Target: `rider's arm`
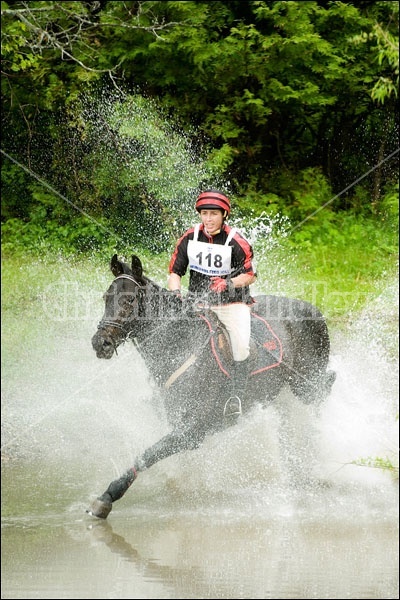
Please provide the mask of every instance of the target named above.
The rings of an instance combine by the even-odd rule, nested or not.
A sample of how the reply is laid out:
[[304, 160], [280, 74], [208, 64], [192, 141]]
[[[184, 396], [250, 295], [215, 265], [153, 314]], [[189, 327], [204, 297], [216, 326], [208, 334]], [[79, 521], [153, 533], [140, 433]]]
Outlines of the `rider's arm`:
[[167, 284], [169, 290], [171, 291], [180, 290], [181, 288], [181, 276], [175, 273], [170, 273]]
[[243, 273], [239, 275], [231, 278], [231, 282], [235, 288], [239, 288], [251, 285], [253, 283], [256, 281], [256, 274]]
[[181, 290], [181, 279], [186, 273], [188, 265], [188, 258], [187, 254], [188, 238], [189, 234], [193, 232], [193, 228], [187, 231], [177, 242], [169, 263], [169, 268], [168, 289], [172, 291], [177, 289]]

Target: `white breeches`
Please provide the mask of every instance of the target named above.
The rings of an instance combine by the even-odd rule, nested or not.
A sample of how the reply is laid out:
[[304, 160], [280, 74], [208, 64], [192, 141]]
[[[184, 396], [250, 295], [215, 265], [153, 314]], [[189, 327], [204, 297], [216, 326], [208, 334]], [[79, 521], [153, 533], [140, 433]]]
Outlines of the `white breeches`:
[[210, 308], [218, 317], [225, 326], [229, 334], [232, 348], [233, 357], [234, 361], [242, 361], [248, 358], [250, 351], [250, 341], [251, 325], [250, 306], [242, 303], [234, 303], [210, 306]]

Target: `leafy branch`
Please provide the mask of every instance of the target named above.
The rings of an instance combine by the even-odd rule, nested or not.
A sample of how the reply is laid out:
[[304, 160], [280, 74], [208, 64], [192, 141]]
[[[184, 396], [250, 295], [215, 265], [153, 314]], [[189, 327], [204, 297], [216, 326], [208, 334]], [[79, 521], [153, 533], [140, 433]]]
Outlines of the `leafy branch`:
[[[55, 50], [63, 60], [68, 59], [88, 71], [96, 73], [114, 72], [118, 65], [105, 69], [93, 68], [98, 56], [98, 50], [101, 45], [102, 31], [120, 28], [126, 30], [139, 30], [148, 33], [161, 40], [160, 32], [173, 28], [180, 23], [160, 20], [149, 10], [144, 2], [134, 2], [130, 8], [127, 3], [116, 3], [123, 4], [121, 16], [115, 11], [107, 12], [106, 3], [98, 2], [48, 2], [44, 3], [20, 2], [20, 8], [1, 8], [2, 24], [2, 55], [10, 55], [9, 62], [15, 72], [17, 63], [20, 70], [34, 66], [33, 56], [42, 56], [46, 50]], [[19, 53], [31, 56], [30, 60], [15, 60], [15, 55]]]

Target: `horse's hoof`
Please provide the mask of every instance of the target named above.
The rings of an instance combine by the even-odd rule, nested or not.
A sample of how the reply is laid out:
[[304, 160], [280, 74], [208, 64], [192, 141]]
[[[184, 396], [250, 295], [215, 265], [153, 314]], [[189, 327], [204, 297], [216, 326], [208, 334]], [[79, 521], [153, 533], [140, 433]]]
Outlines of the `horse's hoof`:
[[112, 507], [112, 502], [107, 502], [98, 498], [93, 501], [90, 508], [86, 512], [92, 516], [97, 517], [101, 519], [106, 519], [111, 511]]

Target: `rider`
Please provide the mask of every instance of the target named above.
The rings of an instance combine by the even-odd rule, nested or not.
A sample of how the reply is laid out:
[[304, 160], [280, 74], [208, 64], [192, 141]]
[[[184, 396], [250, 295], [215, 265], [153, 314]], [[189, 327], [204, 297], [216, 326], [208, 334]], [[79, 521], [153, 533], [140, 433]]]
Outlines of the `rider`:
[[199, 193], [195, 206], [202, 222], [188, 229], [178, 241], [169, 263], [168, 290], [180, 294], [182, 278], [189, 267], [189, 293], [208, 303], [210, 308], [224, 325], [229, 333], [234, 363], [231, 394], [225, 406], [224, 415], [237, 415], [241, 413], [241, 401], [246, 387], [249, 369], [250, 339], [250, 306], [253, 302], [248, 286], [257, 279], [253, 264], [253, 251], [251, 245], [240, 232], [226, 223], [231, 207], [229, 198], [221, 190], [209, 189]]

